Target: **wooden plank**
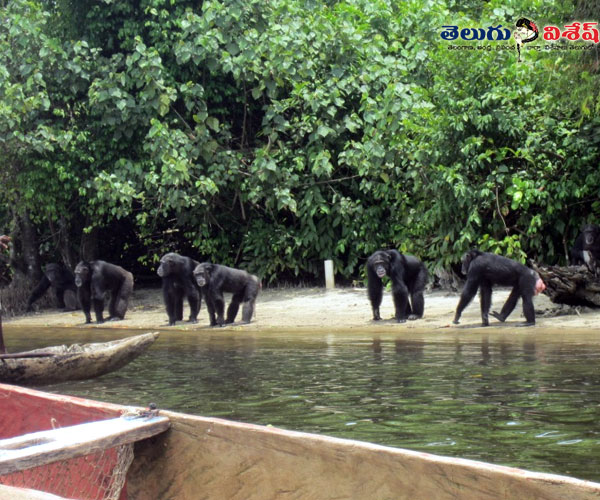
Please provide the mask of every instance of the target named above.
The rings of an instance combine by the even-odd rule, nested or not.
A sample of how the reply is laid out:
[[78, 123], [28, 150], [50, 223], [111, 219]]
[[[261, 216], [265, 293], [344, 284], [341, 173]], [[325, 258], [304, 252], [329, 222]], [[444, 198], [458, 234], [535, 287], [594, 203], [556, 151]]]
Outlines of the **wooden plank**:
[[169, 418], [163, 416], [141, 417], [124, 417], [88, 423], [73, 426], [27, 434], [8, 439], [0, 440], [0, 475], [28, 469], [37, 466], [90, 454], [98, 451], [141, 440], [163, 432], [169, 428]]

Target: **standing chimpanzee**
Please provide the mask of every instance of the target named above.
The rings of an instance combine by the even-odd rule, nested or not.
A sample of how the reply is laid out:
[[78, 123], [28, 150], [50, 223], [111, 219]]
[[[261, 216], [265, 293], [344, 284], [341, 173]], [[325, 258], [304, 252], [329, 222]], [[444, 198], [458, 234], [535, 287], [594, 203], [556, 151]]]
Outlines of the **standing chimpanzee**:
[[424, 298], [423, 293], [427, 280], [427, 270], [424, 264], [414, 256], [401, 254], [396, 250], [380, 250], [373, 253], [367, 260], [368, 294], [372, 308], [374, 320], [381, 320], [379, 308], [382, 301], [383, 284], [382, 279], [385, 275], [389, 276], [392, 282], [392, 292], [395, 309], [395, 317], [398, 322], [405, 322], [407, 318], [411, 320], [422, 318], [424, 311]]
[[[74, 279], [73, 273], [63, 265], [56, 263], [50, 263], [45, 266], [44, 275], [40, 281], [31, 293], [28, 299], [26, 309], [29, 312], [33, 310], [32, 304], [43, 296], [50, 286], [54, 289], [55, 295], [57, 300], [58, 308], [62, 309], [73, 310], [78, 308], [76, 299], [77, 289]], [[69, 292], [66, 297], [68, 304], [65, 303], [65, 292]]]
[[78, 298], [85, 315], [86, 323], [91, 323], [90, 309], [92, 302], [97, 323], [103, 323], [104, 297], [106, 292], [110, 292], [111, 296], [109, 307], [109, 320], [124, 319], [134, 282], [133, 275], [121, 267], [101, 260], [97, 260], [88, 262], [84, 261], [79, 262], [75, 269], [75, 283], [78, 288]]
[[175, 325], [176, 321], [183, 319], [183, 297], [187, 297], [190, 308], [189, 322], [196, 323], [201, 304], [201, 298], [199, 290], [195, 283], [193, 273], [194, 269], [199, 263], [191, 258], [174, 253], [167, 253], [160, 259], [160, 263], [157, 273], [162, 279], [162, 284], [163, 296], [169, 320], [169, 326]]
[[462, 273], [466, 275], [467, 279], [460, 298], [453, 323], [458, 324], [462, 313], [480, 288], [480, 299], [482, 322], [482, 326], [489, 326], [489, 310], [491, 306], [493, 285], [512, 286], [512, 290], [500, 313], [494, 312], [490, 313], [499, 321], [504, 322], [514, 309], [520, 296], [523, 302], [523, 313], [526, 319], [525, 326], [535, 325], [535, 312], [533, 304], [533, 297], [544, 290], [545, 286], [538, 273], [515, 261], [502, 256], [473, 249], [464, 255], [462, 261]]
[[[254, 312], [255, 302], [261, 286], [259, 278], [244, 271], [222, 265], [206, 263], [198, 264], [194, 270], [194, 275], [196, 282], [203, 292], [207, 305], [211, 326], [217, 325], [221, 326], [225, 323], [233, 323], [237, 314], [240, 303], [244, 302], [242, 313], [242, 322], [250, 323]], [[224, 320], [224, 301], [223, 292], [228, 292], [233, 294], [230, 305], [227, 310], [227, 318]]]

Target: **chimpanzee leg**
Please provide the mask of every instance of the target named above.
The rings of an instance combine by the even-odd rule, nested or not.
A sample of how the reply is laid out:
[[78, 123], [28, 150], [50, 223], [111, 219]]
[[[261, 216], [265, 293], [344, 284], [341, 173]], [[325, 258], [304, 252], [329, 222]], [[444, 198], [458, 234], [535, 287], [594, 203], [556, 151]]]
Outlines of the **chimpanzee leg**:
[[92, 300], [94, 308], [97, 323], [102, 323], [104, 322], [103, 315], [104, 304], [104, 300], [103, 298], [99, 298], [93, 297]]
[[498, 313], [495, 311], [491, 312], [491, 315], [503, 323], [512, 312], [516, 306], [518, 300], [521, 295], [518, 284], [514, 286], [507, 300], [503, 306], [500, 313]]
[[411, 320], [422, 318], [424, 313], [424, 291], [427, 280], [427, 272], [425, 268], [422, 268], [419, 272], [411, 287], [411, 301], [412, 310], [409, 314], [408, 319]]
[[402, 281], [397, 283], [393, 283], [392, 289], [393, 299], [395, 307], [395, 315], [397, 322], [401, 323], [406, 321], [407, 317], [408, 289]]
[[453, 322], [455, 324], [459, 324], [459, 320], [461, 315], [463, 311], [468, 305], [472, 300], [476, 294], [479, 286], [479, 281], [472, 279], [467, 279], [464, 287], [458, 304]]
[[[193, 285], [189, 285], [189, 288], [186, 290], [188, 302], [190, 307], [190, 315], [188, 321], [192, 323], [197, 323], [197, 317], [200, 309], [201, 303], [201, 299], [200, 294], [197, 288]], [[183, 305], [183, 299], [182, 302]]]
[[210, 297], [205, 294], [205, 296], [206, 306], [208, 311], [210, 323], [210, 326], [216, 326], [217, 324], [215, 312], [215, 307], [212, 301], [212, 297]]
[[233, 295], [229, 306], [227, 312], [226, 323], [233, 323], [238, 312], [240, 303], [242, 302], [244, 295], [244, 291], [240, 292]]
[[250, 323], [254, 313], [255, 305], [256, 298], [254, 298], [244, 303], [242, 311], [242, 321], [245, 323]]
[[183, 320], [183, 301], [184, 303], [183, 294], [179, 292], [178, 292], [176, 297], [173, 298], [173, 306], [172, 306], [175, 316], [176, 320], [180, 320], [179, 321]]
[[91, 308], [91, 298], [89, 290], [87, 287], [78, 287], [77, 294], [78, 300], [81, 305], [83, 311], [86, 319], [85, 323], [91, 323], [91, 316], [90, 312]]
[[91, 290], [91, 297], [93, 306], [95, 313], [97, 323], [103, 323], [104, 297], [106, 291], [103, 287], [102, 283], [98, 277], [92, 275]]
[[525, 293], [522, 295], [523, 307], [523, 313], [526, 319], [526, 325], [535, 325], [535, 311], [533, 303], [533, 293]]
[[482, 322], [482, 326], [489, 326], [489, 311], [491, 306], [492, 296], [492, 287], [491, 283], [484, 281], [480, 284], [480, 301]]
[[169, 320], [169, 326], [175, 325], [176, 319], [176, 309], [175, 305], [177, 300], [174, 296], [176, 295], [176, 291], [170, 288], [169, 286], [163, 285], [163, 297], [166, 308], [167, 313]]
[[416, 291], [411, 296], [412, 310], [408, 317], [409, 320], [413, 320], [418, 319], [423, 317], [424, 309], [424, 296], [423, 291]]
[[533, 303], [533, 297], [536, 291], [536, 282], [539, 276], [535, 273], [531, 273], [530, 275], [524, 276], [519, 280], [519, 287], [521, 291], [521, 295], [523, 304], [523, 311], [526, 321], [525, 325], [529, 326], [531, 325], [535, 325], [535, 311]]
[[245, 293], [244, 298], [244, 303], [242, 311], [242, 321], [245, 323], [250, 323], [254, 313], [256, 299], [260, 289], [260, 283], [257, 279], [247, 284]]
[[118, 317], [117, 312], [117, 306], [118, 296], [119, 298], [118, 292], [112, 291], [108, 309], [109, 313], [109, 320], [113, 319]]
[[129, 298], [133, 290], [133, 277], [129, 273], [123, 280], [115, 294], [115, 299], [112, 312], [110, 310], [112, 319], [124, 319], [128, 306]]

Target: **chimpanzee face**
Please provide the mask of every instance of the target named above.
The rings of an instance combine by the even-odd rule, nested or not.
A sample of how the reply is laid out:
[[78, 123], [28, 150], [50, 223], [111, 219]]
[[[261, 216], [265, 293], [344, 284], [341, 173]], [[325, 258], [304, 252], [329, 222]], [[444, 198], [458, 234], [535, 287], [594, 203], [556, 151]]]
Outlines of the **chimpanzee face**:
[[167, 276], [173, 273], [177, 268], [180, 257], [178, 254], [172, 253], [166, 253], [160, 260], [160, 264], [157, 270], [157, 274], [162, 278]]
[[381, 252], [376, 254], [375, 258], [372, 263], [374, 269], [376, 273], [379, 278], [383, 278], [387, 274], [389, 273], [390, 262], [390, 258], [388, 254]]
[[196, 266], [193, 272], [196, 282], [199, 287], [203, 287], [209, 284], [210, 280], [210, 276], [212, 269], [212, 264], [203, 263]]
[[482, 254], [477, 250], [470, 250], [465, 254], [463, 255], [462, 262], [462, 266], [459, 271], [465, 276], [469, 273], [469, 267], [471, 267], [471, 263]]
[[56, 264], [51, 264], [53, 263], [46, 265], [44, 273], [48, 279], [51, 283], [54, 283], [58, 281], [60, 277], [60, 267]]
[[74, 272], [75, 278], [75, 283], [77, 287], [81, 287], [83, 284], [88, 282], [90, 278], [90, 269], [88, 263], [80, 262], [76, 267]]
[[586, 225], [583, 230], [584, 239], [586, 245], [593, 245], [596, 238], [597, 229], [595, 226], [591, 225]]

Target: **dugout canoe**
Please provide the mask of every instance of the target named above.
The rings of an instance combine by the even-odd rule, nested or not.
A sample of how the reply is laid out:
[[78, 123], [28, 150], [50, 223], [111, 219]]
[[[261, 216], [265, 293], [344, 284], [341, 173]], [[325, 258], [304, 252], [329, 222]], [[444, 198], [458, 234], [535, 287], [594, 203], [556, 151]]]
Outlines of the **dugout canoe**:
[[118, 369], [130, 362], [144, 352], [158, 337], [158, 332], [153, 332], [101, 343], [79, 344], [52, 346], [25, 352], [0, 355], [0, 382], [23, 385], [43, 385], [75, 380], [94, 378]]
[[[133, 460], [127, 474], [126, 492], [120, 497], [141, 500], [331, 500], [343, 498], [349, 500], [566, 500], [597, 500], [600, 496], [600, 484], [568, 477], [529, 471], [458, 458], [451, 458], [355, 441], [160, 410], [160, 416], [167, 416], [170, 422], [169, 431], [135, 444]], [[34, 431], [116, 417], [129, 409], [122, 406], [39, 392], [24, 388], [0, 384], [0, 397], [3, 407], [0, 417], [0, 439]], [[72, 482], [87, 479], [74, 468]], [[13, 484], [0, 476], [0, 484]]]

